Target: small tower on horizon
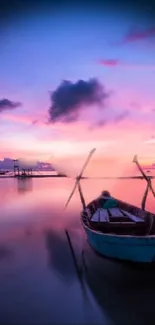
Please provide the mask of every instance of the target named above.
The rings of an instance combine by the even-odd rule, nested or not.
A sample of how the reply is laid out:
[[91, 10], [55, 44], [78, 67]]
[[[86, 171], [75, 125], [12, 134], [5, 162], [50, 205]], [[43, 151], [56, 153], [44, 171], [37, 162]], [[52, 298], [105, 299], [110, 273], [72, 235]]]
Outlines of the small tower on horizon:
[[14, 159], [13, 161], [14, 165], [14, 176], [20, 175], [19, 174], [19, 170], [18, 159]]

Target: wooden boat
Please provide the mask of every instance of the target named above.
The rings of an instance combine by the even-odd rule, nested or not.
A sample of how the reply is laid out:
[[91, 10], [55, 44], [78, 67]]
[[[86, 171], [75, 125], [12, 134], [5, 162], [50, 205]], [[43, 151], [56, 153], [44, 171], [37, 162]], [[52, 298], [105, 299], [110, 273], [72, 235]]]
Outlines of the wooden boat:
[[139, 208], [118, 200], [118, 208], [113, 208], [105, 209], [98, 207], [98, 198], [91, 203], [82, 211], [81, 218], [82, 224], [87, 235], [89, 244], [99, 253], [105, 256], [114, 258], [139, 262], [151, 262], [155, 261], [155, 220], [154, 215]]
[[145, 211], [145, 205], [148, 192], [150, 189], [155, 197], [155, 193], [152, 187], [151, 180], [143, 171], [138, 161], [137, 156], [134, 157], [134, 161], [137, 165], [142, 174], [143, 178], [147, 181], [147, 187], [142, 202], [142, 208], [139, 208], [127, 203], [114, 198], [106, 191], [103, 192], [101, 196], [86, 205], [80, 183], [80, 179], [87, 164], [95, 149], [93, 149], [90, 153], [84, 166], [80, 174], [77, 178], [74, 188], [65, 206], [67, 206], [77, 186], [78, 186], [80, 196], [83, 207], [83, 210], [81, 216], [82, 225], [86, 233], [88, 241], [92, 248], [102, 255], [113, 258], [135, 262], [155, 262], [155, 215], [149, 212]]

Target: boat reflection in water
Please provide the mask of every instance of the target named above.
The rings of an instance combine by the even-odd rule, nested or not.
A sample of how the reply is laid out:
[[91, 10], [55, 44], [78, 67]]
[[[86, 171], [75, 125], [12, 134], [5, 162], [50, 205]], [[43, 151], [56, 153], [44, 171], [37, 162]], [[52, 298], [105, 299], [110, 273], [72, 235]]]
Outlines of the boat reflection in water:
[[28, 178], [17, 178], [17, 187], [18, 193], [22, 193], [20, 194], [30, 191], [32, 191], [33, 187], [33, 183], [32, 178], [26, 177]]
[[86, 248], [84, 257], [85, 265], [85, 279], [93, 295], [104, 312], [105, 310], [111, 321], [117, 324], [127, 325], [134, 324], [154, 324], [155, 314], [154, 302], [155, 300], [155, 266], [142, 266], [125, 262], [120, 262], [104, 258], [99, 256], [89, 247]]
[[[145, 267], [140, 266], [126, 262], [120, 262], [101, 257], [94, 252], [83, 239], [84, 259], [82, 257], [82, 251], [77, 251], [78, 247], [77, 245], [73, 246], [75, 254], [78, 259], [78, 264], [82, 266], [83, 272], [83, 280], [90, 299], [91, 295], [93, 299], [99, 307], [105, 320], [105, 316], [109, 320], [108, 324], [128, 325], [133, 324], [154, 324], [155, 314], [154, 304], [155, 298], [155, 269], [154, 265]], [[46, 245], [49, 255], [49, 266], [56, 271], [65, 283], [77, 281], [77, 276], [67, 241], [65, 237], [65, 233], [56, 233], [52, 230], [46, 233]], [[71, 237], [71, 241], [73, 242], [75, 238]]]

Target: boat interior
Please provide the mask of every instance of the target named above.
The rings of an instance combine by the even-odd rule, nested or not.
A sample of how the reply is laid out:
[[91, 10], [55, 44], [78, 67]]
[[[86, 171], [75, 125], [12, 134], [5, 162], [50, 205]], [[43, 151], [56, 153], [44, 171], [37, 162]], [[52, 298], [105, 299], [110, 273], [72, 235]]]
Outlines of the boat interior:
[[92, 229], [97, 230], [104, 233], [111, 233], [121, 235], [136, 235], [138, 236], [151, 235], [155, 234], [155, 216], [149, 212], [143, 210], [139, 208], [122, 201], [117, 200], [117, 207], [113, 207], [103, 208], [103, 197], [99, 198], [91, 202], [87, 206], [83, 211], [82, 216], [82, 222]]

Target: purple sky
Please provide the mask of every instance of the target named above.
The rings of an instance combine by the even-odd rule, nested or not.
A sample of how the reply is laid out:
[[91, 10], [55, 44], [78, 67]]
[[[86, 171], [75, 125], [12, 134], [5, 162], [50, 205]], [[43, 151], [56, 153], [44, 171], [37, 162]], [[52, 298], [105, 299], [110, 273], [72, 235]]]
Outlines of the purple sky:
[[[59, 156], [72, 155], [75, 151], [80, 153], [81, 141], [85, 141], [89, 147], [96, 143], [99, 147], [117, 139], [117, 145], [121, 148], [120, 142], [123, 137], [130, 141], [130, 132], [139, 141], [148, 141], [154, 133], [155, 113], [154, 91], [155, 87], [155, 26], [144, 14], [137, 16], [137, 11], [115, 10], [108, 3], [105, 8], [93, 10], [93, 8], [71, 8], [67, 7], [62, 10], [37, 10], [24, 14], [19, 14], [15, 19], [11, 19], [3, 23], [0, 33], [1, 42], [0, 61], [1, 76], [0, 81], [0, 114], [1, 158], [8, 156], [34, 156], [39, 159], [46, 158], [52, 153]], [[50, 118], [49, 110], [52, 105], [51, 98], [51, 93], [57, 90], [63, 80], [67, 80], [75, 86], [80, 79], [88, 83], [91, 78], [95, 78], [109, 95], [102, 108], [95, 101], [89, 106], [88, 101], [82, 102], [84, 104], [78, 107], [78, 120], [70, 123], [57, 119], [56, 123], [48, 123]], [[81, 149], [81, 155], [86, 150]], [[115, 151], [119, 151], [116, 144]], [[72, 112], [76, 110], [74, 105]], [[129, 147], [133, 147], [130, 142]]]

